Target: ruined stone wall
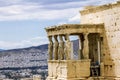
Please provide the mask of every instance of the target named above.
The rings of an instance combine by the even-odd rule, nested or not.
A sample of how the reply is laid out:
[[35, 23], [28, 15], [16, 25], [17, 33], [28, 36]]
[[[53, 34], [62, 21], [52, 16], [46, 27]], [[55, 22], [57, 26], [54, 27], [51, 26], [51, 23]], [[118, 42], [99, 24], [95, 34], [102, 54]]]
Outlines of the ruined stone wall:
[[[117, 6], [111, 7], [112, 6], [107, 6], [108, 9], [103, 10], [99, 11], [99, 10], [98, 11], [85, 14], [82, 11], [81, 14], [82, 12], [81, 20], [81, 24], [93, 24], [104, 23], [105, 28], [104, 43], [103, 41], [104, 47], [103, 53], [104, 57], [104, 62], [105, 76], [115, 76], [120, 77], [120, 67], [119, 69], [120, 65], [120, 7], [118, 4]], [[99, 9], [99, 8], [95, 8], [95, 9]]]

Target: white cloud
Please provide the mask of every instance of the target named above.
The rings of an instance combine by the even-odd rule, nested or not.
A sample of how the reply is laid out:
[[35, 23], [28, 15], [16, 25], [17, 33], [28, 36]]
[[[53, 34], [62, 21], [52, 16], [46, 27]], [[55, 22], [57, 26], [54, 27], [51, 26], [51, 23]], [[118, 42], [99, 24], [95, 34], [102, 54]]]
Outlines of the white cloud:
[[5, 4], [9, 4], [18, 3], [22, 1], [23, 0], [0, 0], [1, 3], [0, 4], [7, 5]]
[[0, 47], [4, 49], [10, 49], [21, 48], [33, 46], [37, 46], [43, 44], [47, 44], [48, 42], [46, 37], [36, 37], [28, 40], [24, 40], [19, 42], [16, 42], [4, 41], [0, 41]]
[[65, 9], [59, 10], [55, 10], [41, 9], [40, 6], [34, 5], [30, 6], [32, 5], [23, 6], [25, 5], [15, 5], [13, 6], [5, 7], [1, 7], [0, 10], [0, 14], [1, 12], [0, 17], [0, 21], [11, 20], [20, 20], [33, 19], [37, 19], [44, 20], [42, 19], [49, 20], [60, 19], [64, 19], [70, 17], [72, 16], [70, 15], [74, 15], [80, 8], [75, 8]]
[[114, 3], [119, 0], [98, 0], [99, 4], [98, 2], [98, 5], [101, 5], [109, 3]]
[[80, 22], [80, 14], [76, 14], [76, 15], [68, 19], [70, 20], [67, 21], [72, 22]]
[[[79, 1], [76, 1], [64, 3], [59, 3], [53, 4], [46, 6], [43, 7], [49, 8], [53, 9], [51, 8], [55, 9], [59, 9], [72, 8], [78, 8], [91, 5], [99, 5], [109, 3], [111, 3], [117, 0], [83, 0]], [[61, 5], [62, 5], [62, 6], [61, 7]]]
[[[23, 0], [17, 0], [12, 1], [10, 0], [6, 0], [8, 1], [3, 1], [7, 3], [12, 3], [12, 2], [16, 3], [16, 4], [0, 7], [0, 21], [13, 20], [20, 20], [33, 19], [48, 20], [63, 19], [68, 19], [75, 15], [80, 11], [78, 10], [81, 10], [83, 6], [95, 4], [95, 3], [97, 4], [101, 4], [116, 1], [114, 0], [89, 0], [85, 1], [73, 2], [63, 3], [47, 5], [43, 5], [39, 3], [40, 4], [33, 2], [34, 3], [30, 2], [25, 2], [23, 1], [23, 3], [19, 3]], [[76, 20], [77, 16], [75, 16], [76, 18], [73, 17], [70, 21], [75, 20]], [[98, 2], [100, 3], [97, 3]], [[60, 8], [62, 9], [59, 9]]]

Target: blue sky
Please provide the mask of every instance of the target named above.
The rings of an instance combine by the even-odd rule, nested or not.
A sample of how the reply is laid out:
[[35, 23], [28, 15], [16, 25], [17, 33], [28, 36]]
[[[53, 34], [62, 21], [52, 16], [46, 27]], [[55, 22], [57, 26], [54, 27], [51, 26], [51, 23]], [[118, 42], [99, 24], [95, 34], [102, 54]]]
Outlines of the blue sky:
[[117, 1], [118, 0], [0, 0], [0, 49], [7, 49], [22, 48], [31, 46], [35, 46], [48, 43], [47, 36], [45, 31], [44, 28], [49, 26], [62, 24], [71, 23], [80, 23], [80, 17], [79, 10], [83, 9], [84, 6], [93, 5], [100, 5]]

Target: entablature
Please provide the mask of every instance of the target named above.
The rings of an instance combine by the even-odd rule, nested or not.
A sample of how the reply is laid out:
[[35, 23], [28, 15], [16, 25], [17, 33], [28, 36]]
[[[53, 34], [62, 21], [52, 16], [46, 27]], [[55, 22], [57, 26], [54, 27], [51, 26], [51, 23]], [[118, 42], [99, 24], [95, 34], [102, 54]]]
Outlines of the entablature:
[[57, 35], [61, 35], [70, 34], [70, 35], [74, 34], [75, 36], [75, 34], [84, 33], [103, 33], [104, 29], [104, 24], [65, 24], [63, 25], [55, 26], [46, 28], [46, 33], [47, 31], [48, 36]]

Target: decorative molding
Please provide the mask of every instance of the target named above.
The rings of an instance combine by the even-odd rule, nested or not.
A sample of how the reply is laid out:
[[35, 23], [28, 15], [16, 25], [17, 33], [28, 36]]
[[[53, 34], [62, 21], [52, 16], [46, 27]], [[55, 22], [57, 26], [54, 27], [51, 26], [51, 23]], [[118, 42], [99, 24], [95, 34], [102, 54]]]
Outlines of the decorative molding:
[[115, 2], [117, 3], [111, 4], [107, 4], [99, 6], [96, 6], [85, 9], [81, 11], [80, 10], [81, 15], [86, 15], [87, 14], [94, 13], [106, 10], [114, 8], [120, 6], [120, 1]]
[[69, 35], [73, 34], [77, 34], [89, 32], [90, 33], [102, 33], [104, 30], [104, 24], [63, 24], [65, 25], [61, 25], [52, 27], [46, 28], [46, 33], [47, 31], [48, 36], [55, 35], [60, 35], [71, 34]]

